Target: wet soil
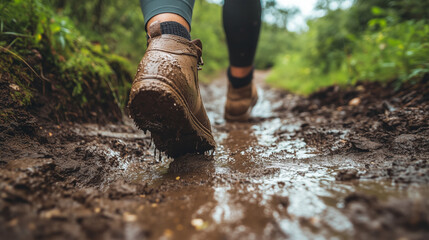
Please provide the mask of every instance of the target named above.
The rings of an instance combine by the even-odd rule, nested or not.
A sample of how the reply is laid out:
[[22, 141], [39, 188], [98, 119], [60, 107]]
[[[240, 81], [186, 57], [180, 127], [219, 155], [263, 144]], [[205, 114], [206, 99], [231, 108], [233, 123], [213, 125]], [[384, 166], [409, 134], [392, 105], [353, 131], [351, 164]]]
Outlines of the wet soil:
[[173, 160], [154, 153], [150, 138], [134, 127], [130, 120], [126, 119], [123, 124], [81, 124], [66, 122], [57, 125], [48, 120], [25, 114], [15, 122], [0, 125], [0, 239], [282, 239], [429, 239], [429, 127], [428, 83], [422, 83], [395, 91], [374, 83], [364, 84], [348, 89], [331, 87], [305, 98], [267, 87], [262, 82], [269, 72], [256, 72], [260, 98], [249, 123], [228, 123], [223, 120], [223, 109], [226, 87], [224, 76], [201, 88], [217, 145], [215, 155], [189, 155]]

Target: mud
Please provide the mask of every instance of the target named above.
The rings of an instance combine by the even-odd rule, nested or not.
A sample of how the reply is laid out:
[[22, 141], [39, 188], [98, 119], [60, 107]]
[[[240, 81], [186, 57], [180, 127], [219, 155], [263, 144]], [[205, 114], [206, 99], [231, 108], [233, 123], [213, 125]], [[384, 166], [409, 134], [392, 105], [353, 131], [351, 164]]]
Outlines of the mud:
[[429, 171], [428, 160], [429, 138], [428, 126], [429, 112], [427, 83], [403, 87], [398, 91], [372, 83], [359, 85], [351, 89], [328, 88], [306, 98], [269, 88], [262, 83], [268, 72], [256, 72], [260, 100], [249, 123], [228, 123], [223, 120], [223, 108], [226, 86], [224, 76], [201, 89], [218, 147], [214, 155], [187, 155], [178, 159], [155, 156], [149, 135], [145, 135], [134, 127], [129, 119], [123, 123], [102, 125], [65, 122], [58, 125], [36, 116], [24, 115], [15, 122], [0, 126], [0, 239], [260, 239], [427, 239], [429, 235]]

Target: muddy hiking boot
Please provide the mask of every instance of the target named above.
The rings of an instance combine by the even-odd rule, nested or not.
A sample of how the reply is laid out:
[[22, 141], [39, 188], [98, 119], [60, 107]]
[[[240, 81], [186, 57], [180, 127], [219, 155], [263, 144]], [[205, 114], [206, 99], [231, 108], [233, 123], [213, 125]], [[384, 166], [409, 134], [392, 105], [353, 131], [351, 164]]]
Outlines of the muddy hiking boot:
[[252, 80], [248, 85], [238, 88], [234, 88], [230, 83], [228, 84], [227, 99], [225, 105], [224, 118], [228, 121], [247, 121], [254, 106], [256, 105], [258, 98], [257, 90], [255, 85]]
[[215, 142], [211, 132], [211, 126], [201, 98], [198, 82], [198, 71], [202, 62], [202, 44], [200, 40], [189, 41], [185, 38], [170, 34], [161, 34], [161, 28], [160, 23], [156, 22], [149, 26], [148, 47], [140, 63], [131, 89], [128, 107], [136, 125], [144, 131], [150, 131], [156, 148], [171, 157], [178, 157], [187, 153], [203, 153], [214, 149]]

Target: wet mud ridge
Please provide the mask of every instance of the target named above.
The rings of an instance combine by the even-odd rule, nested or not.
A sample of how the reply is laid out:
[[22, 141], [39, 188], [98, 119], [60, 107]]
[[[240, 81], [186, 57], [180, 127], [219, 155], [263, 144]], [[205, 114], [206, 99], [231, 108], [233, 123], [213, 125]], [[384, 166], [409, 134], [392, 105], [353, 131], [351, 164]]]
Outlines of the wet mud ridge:
[[202, 88], [202, 93], [217, 143], [217, 150], [213, 156], [188, 155], [175, 160], [155, 157], [149, 136], [139, 131], [127, 120], [122, 124], [95, 125], [64, 122], [58, 125], [32, 117], [23, 118], [19, 122], [0, 125], [0, 239], [316, 239], [429, 239], [429, 123], [428, 84], [406, 87], [396, 92], [375, 84], [363, 84], [350, 89], [329, 88], [305, 98], [269, 88], [262, 83], [268, 72], [256, 72], [260, 98], [249, 123], [227, 123], [222, 119], [226, 85], [223, 77]]

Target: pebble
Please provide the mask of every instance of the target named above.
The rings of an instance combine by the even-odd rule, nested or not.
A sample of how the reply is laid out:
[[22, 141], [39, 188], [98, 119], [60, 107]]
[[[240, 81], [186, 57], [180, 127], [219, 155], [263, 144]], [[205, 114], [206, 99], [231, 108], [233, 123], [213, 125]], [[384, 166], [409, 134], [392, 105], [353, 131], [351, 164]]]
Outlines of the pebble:
[[191, 220], [191, 224], [195, 229], [199, 230], [203, 228], [204, 227], [204, 223], [203, 219], [197, 218]]
[[348, 104], [350, 106], [357, 106], [361, 103], [361, 99], [357, 97], [352, 99], [351, 99]]
[[126, 222], [135, 222], [137, 220], [137, 216], [133, 214], [126, 212], [124, 212], [123, 216], [123, 220]]

